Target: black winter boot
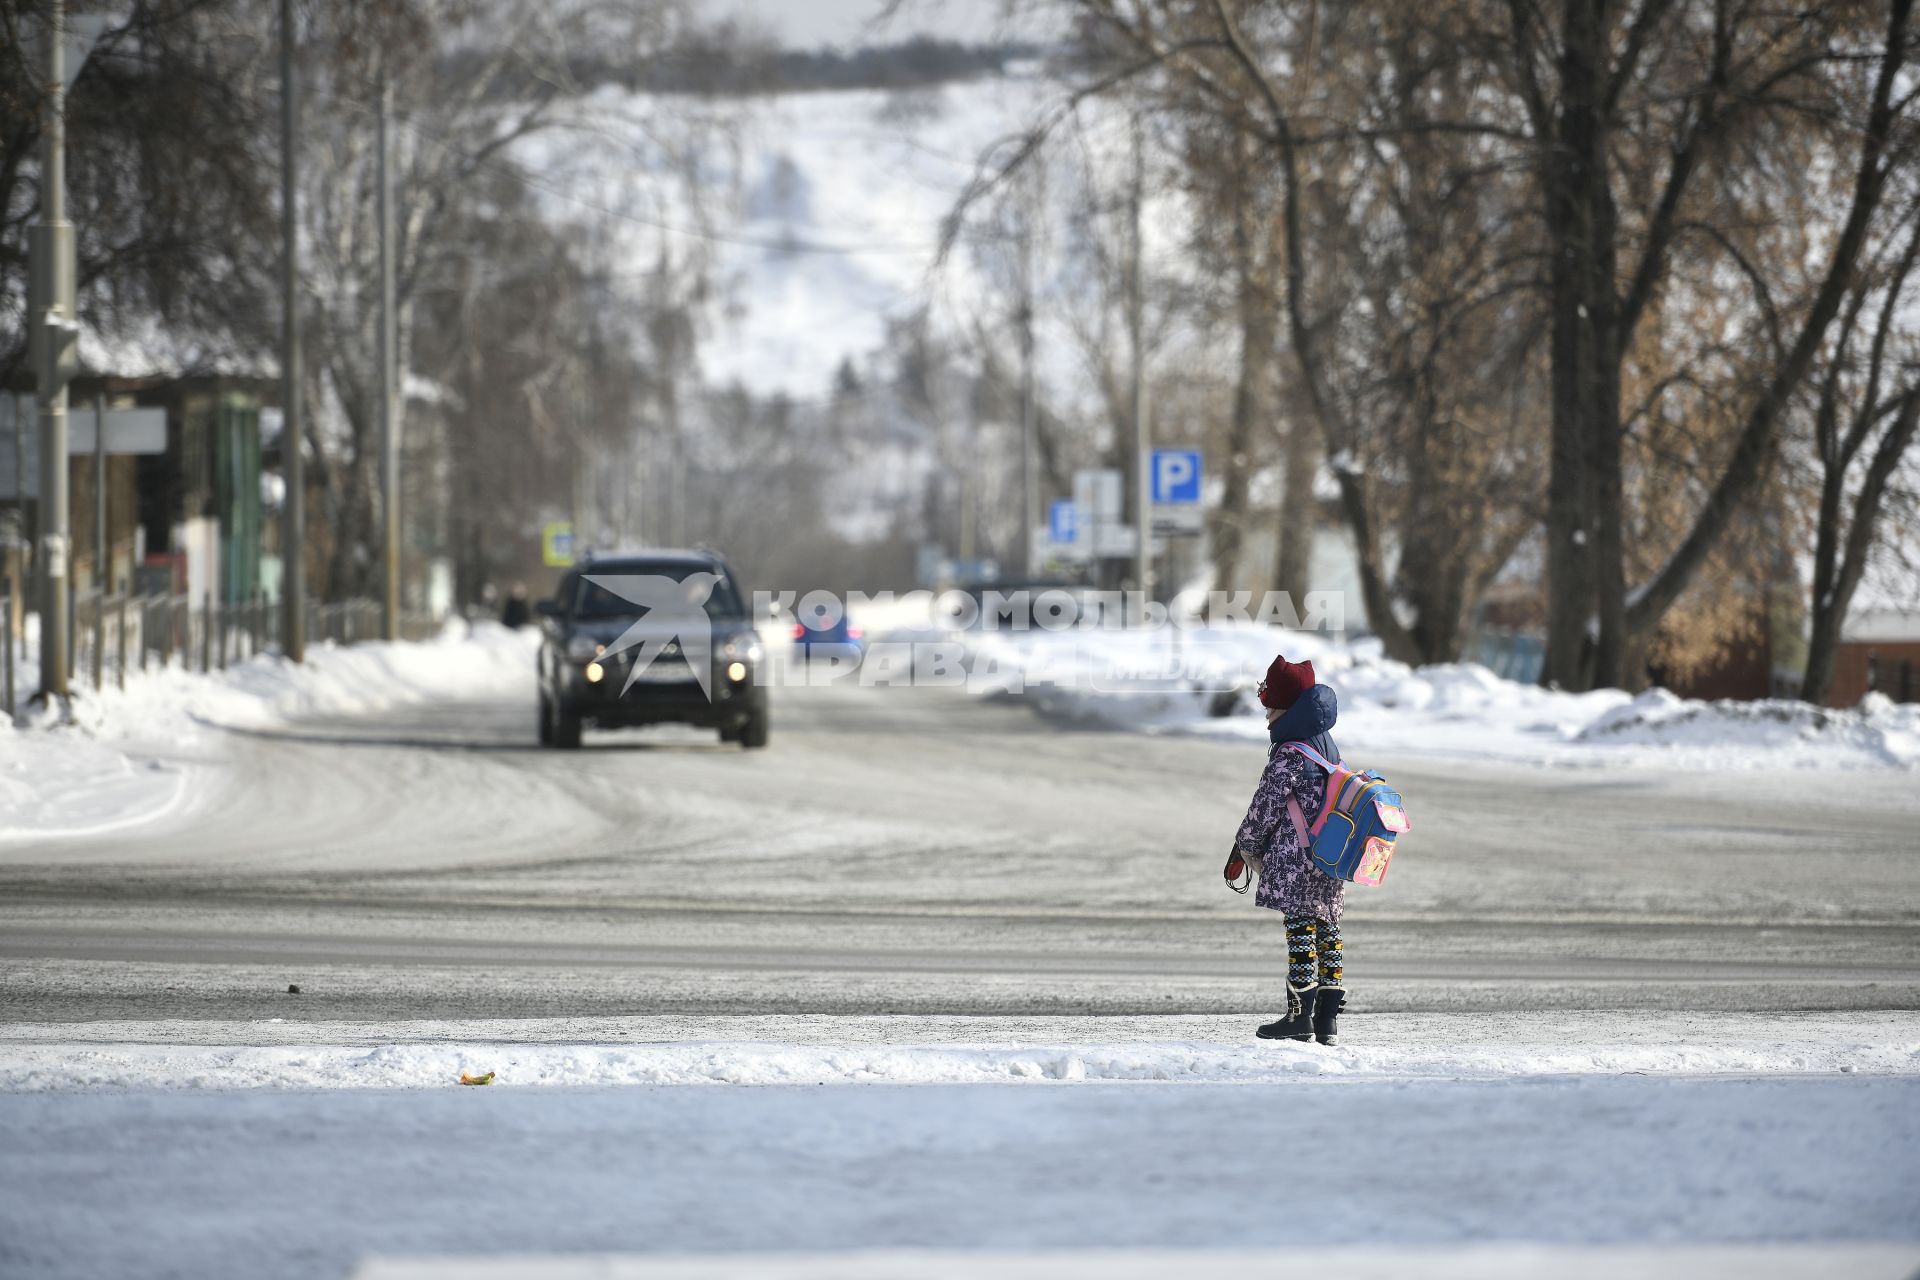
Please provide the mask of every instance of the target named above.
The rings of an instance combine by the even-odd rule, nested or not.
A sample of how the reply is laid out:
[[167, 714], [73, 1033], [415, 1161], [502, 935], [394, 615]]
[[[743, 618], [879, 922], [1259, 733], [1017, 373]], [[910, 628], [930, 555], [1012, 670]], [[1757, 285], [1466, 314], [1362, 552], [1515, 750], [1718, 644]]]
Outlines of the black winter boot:
[[1314, 1037], [1322, 1045], [1335, 1045], [1337, 1041], [1337, 1017], [1344, 1004], [1346, 994], [1343, 988], [1328, 986], [1318, 988], [1318, 998], [1313, 1009], [1312, 1022]]
[[1288, 1013], [1282, 1019], [1260, 1026], [1256, 1033], [1259, 1038], [1311, 1041], [1313, 1034], [1318, 986], [1300, 990], [1288, 985]]

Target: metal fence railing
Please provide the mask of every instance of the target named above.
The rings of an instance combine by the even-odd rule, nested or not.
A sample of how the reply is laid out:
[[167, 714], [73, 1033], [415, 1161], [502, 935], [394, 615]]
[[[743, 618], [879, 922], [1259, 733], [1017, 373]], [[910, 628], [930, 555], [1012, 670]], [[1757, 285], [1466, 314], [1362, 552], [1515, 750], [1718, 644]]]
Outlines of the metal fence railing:
[[[227, 601], [206, 594], [197, 602], [184, 594], [107, 593], [95, 589], [70, 596], [69, 669], [73, 688], [103, 689], [109, 680], [124, 690], [129, 673], [174, 667], [188, 671], [210, 672], [280, 648], [285, 612], [280, 602], [259, 594]], [[308, 601], [307, 643], [348, 645], [382, 638], [381, 603], [367, 598], [336, 602]], [[0, 688], [6, 714], [11, 717], [31, 690], [20, 689], [17, 674], [27, 655], [25, 636], [10, 635], [11, 598], [0, 592]], [[427, 612], [403, 611], [396, 629], [401, 639], [420, 640], [433, 636], [441, 620]]]

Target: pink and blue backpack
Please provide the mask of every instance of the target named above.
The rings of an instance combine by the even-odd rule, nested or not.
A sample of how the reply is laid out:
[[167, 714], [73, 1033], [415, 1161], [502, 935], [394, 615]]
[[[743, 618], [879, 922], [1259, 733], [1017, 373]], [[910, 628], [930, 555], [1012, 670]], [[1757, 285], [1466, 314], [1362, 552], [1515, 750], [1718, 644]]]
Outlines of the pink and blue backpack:
[[1411, 829], [1402, 798], [1377, 772], [1352, 770], [1300, 741], [1283, 744], [1323, 769], [1328, 775], [1325, 796], [1318, 815], [1309, 825], [1297, 799], [1288, 798], [1288, 811], [1301, 843], [1321, 870], [1334, 878], [1366, 886], [1378, 886], [1384, 880], [1398, 835]]

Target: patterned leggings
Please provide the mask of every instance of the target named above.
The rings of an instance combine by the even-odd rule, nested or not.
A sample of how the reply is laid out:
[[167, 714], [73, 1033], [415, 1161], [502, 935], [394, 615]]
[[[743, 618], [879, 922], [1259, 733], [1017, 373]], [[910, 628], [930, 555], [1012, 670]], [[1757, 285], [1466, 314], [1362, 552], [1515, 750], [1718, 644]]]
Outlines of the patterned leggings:
[[1338, 924], [1311, 917], [1289, 917], [1285, 918], [1289, 957], [1288, 982], [1294, 990], [1304, 991], [1318, 984], [1324, 986], [1339, 986], [1343, 983], [1342, 943]]

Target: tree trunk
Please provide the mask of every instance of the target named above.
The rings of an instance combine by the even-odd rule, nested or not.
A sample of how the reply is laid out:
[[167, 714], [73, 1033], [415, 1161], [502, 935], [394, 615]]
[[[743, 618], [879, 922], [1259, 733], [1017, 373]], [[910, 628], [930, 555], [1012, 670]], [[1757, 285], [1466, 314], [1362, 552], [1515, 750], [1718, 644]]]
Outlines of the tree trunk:
[[1252, 212], [1244, 178], [1251, 162], [1249, 141], [1243, 130], [1235, 133], [1233, 176], [1230, 180], [1234, 222], [1233, 242], [1237, 306], [1241, 343], [1239, 367], [1227, 437], [1222, 497], [1209, 522], [1218, 587], [1230, 590], [1240, 581], [1239, 567], [1246, 530], [1251, 446], [1256, 422], [1267, 404], [1276, 324], [1272, 309], [1260, 284], [1253, 246]]
[[1270, 114], [1281, 178], [1285, 266], [1285, 316], [1289, 344], [1300, 372], [1303, 395], [1319, 425], [1332, 461], [1343, 517], [1354, 539], [1361, 586], [1370, 624], [1390, 657], [1409, 662], [1418, 659], [1411, 635], [1395, 612], [1368, 496], [1366, 476], [1350, 449], [1354, 434], [1334, 398], [1309, 315], [1302, 177], [1292, 119], [1279, 93], [1247, 45], [1221, 0], [1216, 0], [1215, 15], [1229, 51], [1257, 87]]
[[[1220, 588], [1230, 589], [1240, 581], [1240, 563], [1246, 533], [1250, 462], [1248, 456], [1260, 407], [1258, 387], [1268, 375], [1270, 361], [1271, 327], [1243, 323], [1241, 361], [1227, 437], [1222, 496], [1210, 519], [1212, 550]], [[1267, 352], [1260, 349], [1261, 343], [1267, 344]]]
[[1884, 161], [1892, 139], [1896, 112], [1892, 95], [1906, 65], [1907, 31], [1913, 0], [1891, 0], [1885, 46], [1864, 128], [1860, 132], [1860, 149], [1850, 206], [1812, 303], [1792, 345], [1750, 408], [1732, 455], [1691, 529], [1660, 571], [1636, 593], [1627, 620], [1635, 635], [1652, 635], [1703, 564], [1740, 506], [1757, 489], [1782, 416], [1807, 374], [1852, 281], [1873, 216], [1881, 204], [1895, 160]]
[[1838, 523], [1847, 459], [1844, 454], [1829, 472], [1823, 489], [1812, 615], [1812, 633], [1802, 687], [1802, 699], [1823, 704], [1831, 694], [1840, 633], [1874, 541], [1885, 490], [1899, 462], [1920, 432], [1920, 389], [1906, 393], [1895, 420], [1877, 446], [1852, 511], [1841, 552], [1836, 563], [1835, 548], [1840, 541]]
[[1814, 557], [1809, 643], [1800, 696], [1809, 703], [1823, 704], [1830, 695], [1842, 614], [1833, 608], [1838, 572], [1841, 503], [1848, 459], [1839, 453], [1836, 439], [1833, 454], [1822, 458], [1824, 464]]
[[1273, 584], [1276, 589], [1288, 593], [1297, 608], [1303, 607], [1305, 594], [1310, 588], [1312, 542], [1321, 522], [1313, 487], [1320, 457], [1317, 439], [1304, 420], [1292, 416], [1283, 422], [1283, 477]]
[[1809, 644], [1800, 697], [1805, 701], [1815, 705], [1824, 705], [1831, 696], [1836, 665], [1842, 616], [1836, 608], [1817, 608], [1813, 611]]
[[1543, 682], [1577, 690], [1619, 680], [1621, 627], [1624, 619], [1619, 413], [1619, 359], [1615, 303], [1615, 217], [1607, 169], [1605, 5], [1599, 0], [1566, 0], [1561, 61], [1561, 111], [1543, 175], [1551, 250], [1551, 445], [1547, 524], [1548, 622]]

